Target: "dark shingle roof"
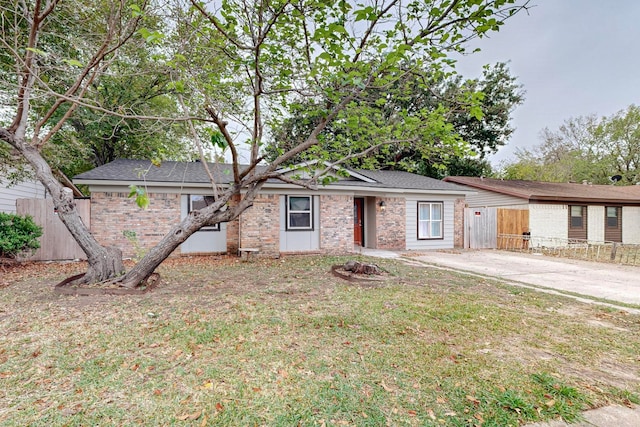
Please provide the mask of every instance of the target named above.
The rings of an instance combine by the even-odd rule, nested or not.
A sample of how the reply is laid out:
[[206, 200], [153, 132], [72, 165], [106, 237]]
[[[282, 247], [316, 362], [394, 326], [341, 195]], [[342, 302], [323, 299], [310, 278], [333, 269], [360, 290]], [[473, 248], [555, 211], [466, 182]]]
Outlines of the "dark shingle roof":
[[[149, 160], [120, 159], [73, 177], [75, 182], [80, 184], [90, 182], [102, 181], [106, 184], [110, 182], [137, 182], [144, 181], [150, 183], [209, 184], [209, 178], [201, 162], [184, 162], [166, 161], [157, 166], [153, 166]], [[381, 171], [357, 170], [352, 177], [341, 180], [330, 185], [348, 186], [374, 188], [422, 190], [458, 192], [469, 192], [467, 188], [435, 179], [402, 171]], [[233, 178], [231, 164], [216, 164], [208, 163], [209, 167], [217, 183], [229, 183]], [[375, 182], [368, 182], [358, 177], [360, 175]], [[269, 183], [279, 183], [279, 181], [270, 179]], [[244, 164], [241, 169], [247, 168]]]
[[[73, 180], [110, 181], [141, 181], [163, 183], [192, 183], [197, 184], [210, 182], [210, 181], [202, 162], [184, 162], [168, 161], [162, 162], [159, 166], [155, 166], [148, 160], [118, 159], [107, 164], [75, 176]], [[218, 164], [208, 163], [209, 168], [218, 183], [230, 182], [233, 178], [231, 164]], [[241, 166], [242, 170], [247, 166]]]
[[508, 180], [474, 177], [451, 176], [444, 179], [445, 181], [469, 186], [473, 188], [486, 190], [522, 198], [532, 201], [573, 201], [596, 202], [640, 202], [640, 186], [633, 185], [628, 186], [599, 185], [571, 183], [558, 183], [518, 180]]
[[[379, 186], [387, 188], [396, 188], [447, 191], [469, 191], [463, 187], [436, 179], [403, 171], [371, 170], [356, 170], [355, 172], [377, 182], [373, 186]], [[360, 182], [356, 185], [367, 186], [367, 183]]]

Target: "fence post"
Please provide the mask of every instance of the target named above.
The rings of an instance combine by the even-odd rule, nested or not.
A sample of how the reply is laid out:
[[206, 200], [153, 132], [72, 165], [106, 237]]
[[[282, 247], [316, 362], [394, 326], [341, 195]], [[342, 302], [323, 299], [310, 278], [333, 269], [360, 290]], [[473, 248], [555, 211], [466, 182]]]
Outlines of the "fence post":
[[616, 255], [617, 250], [618, 246], [617, 242], [614, 242], [612, 246], [612, 248], [610, 258], [611, 261], [615, 261]]

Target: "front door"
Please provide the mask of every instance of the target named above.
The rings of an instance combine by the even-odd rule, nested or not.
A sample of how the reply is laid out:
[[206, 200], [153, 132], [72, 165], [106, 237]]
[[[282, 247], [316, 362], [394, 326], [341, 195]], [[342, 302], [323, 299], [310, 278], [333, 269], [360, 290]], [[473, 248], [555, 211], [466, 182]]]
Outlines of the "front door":
[[364, 198], [354, 198], [354, 245], [364, 246], [364, 208]]

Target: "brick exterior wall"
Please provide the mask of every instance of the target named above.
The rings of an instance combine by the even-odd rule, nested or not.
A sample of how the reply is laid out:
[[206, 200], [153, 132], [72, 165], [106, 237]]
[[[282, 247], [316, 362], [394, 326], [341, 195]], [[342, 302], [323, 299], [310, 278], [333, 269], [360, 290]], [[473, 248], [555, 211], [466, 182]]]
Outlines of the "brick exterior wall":
[[354, 201], [352, 196], [330, 195], [322, 195], [320, 199], [320, 247], [323, 252], [330, 253], [338, 253], [353, 252], [353, 244]]
[[[375, 198], [376, 220], [376, 249], [400, 250], [404, 250], [406, 246], [406, 203], [404, 198]], [[382, 200], [386, 204], [383, 212], [379, 206]]]
[[246, 248], [259, 248], [259, 256], [279, 256], [279, 246], [280, 214], [279, 195], [259, 195], [254, 201], [253, 206], [244, 211], [240, 217], [241, 247]]
[[455, 200], [454, 205], [454, 248], [464, 248], [464, 210], [466, 205], [466, 201], [463, 197]]
[[550, 247], [557, 246], [559, 241], [553, 238], [563, 240], [568, 238], [568, 205], [540, 204], [531, 203], [529, 209], [529, 226], [531, 234], [531, 247], [540, 246], [548, 246]]
[[[128, 193], [94, 192], [91, 196], [91, 232], [101, 245], [118, 247], [123, 253], [123, 258], [137, 257], [135, 245], [124, 236], [123, 231], [131, 231], [136, 233], [137, 243], [143, 251], [149, 249], [157, 244], [173, 225], [179, 222], [181, 209], [179, 194], [148, 193], [150, 202], [149, 207], [143, 210], [137, 206], [134, 199], [128, 197]], [[179, 255], [179, 246], [174, 253]]]

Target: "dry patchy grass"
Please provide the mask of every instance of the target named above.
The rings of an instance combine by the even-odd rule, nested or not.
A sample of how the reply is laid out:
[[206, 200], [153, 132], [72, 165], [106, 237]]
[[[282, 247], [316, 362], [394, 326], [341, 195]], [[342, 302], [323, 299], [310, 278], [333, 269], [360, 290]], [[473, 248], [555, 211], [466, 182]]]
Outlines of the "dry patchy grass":
[[505, 426], [561, 416], [571, 421], [584, 409], [613, 402], [631, 404], [640, 392], [640, 317], [567, 299], [454, 273], [388, 260], [370, 260], [387, 270], [386, 280], [363, 284], [349, 283], [330, 275], [330, 265], [344, 262], [347, 258], [313, 256], [239, 263], [235, 258], [188, 258], [169, 260], [159, 268], [164, 282], [153, 292], [140, 296], [73, 297], [54, 295], [52, 285], [83, 270], [83, 264], [32, 264], [0, 273], [0, 424], [7, 425], [400, 425]]

